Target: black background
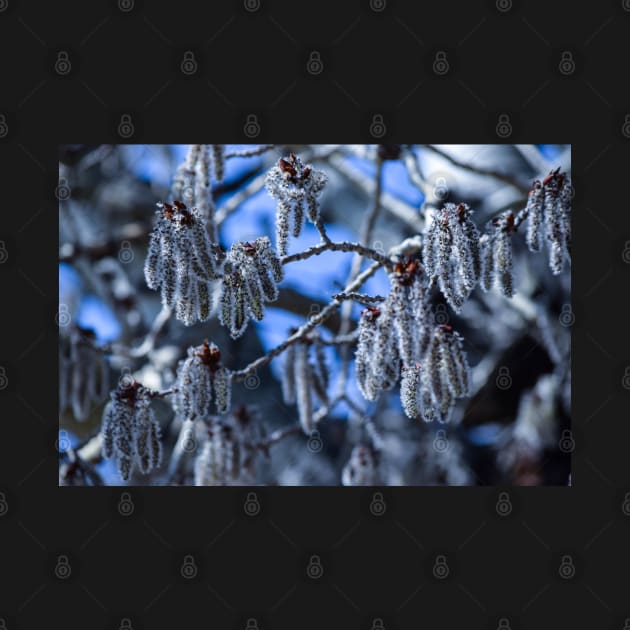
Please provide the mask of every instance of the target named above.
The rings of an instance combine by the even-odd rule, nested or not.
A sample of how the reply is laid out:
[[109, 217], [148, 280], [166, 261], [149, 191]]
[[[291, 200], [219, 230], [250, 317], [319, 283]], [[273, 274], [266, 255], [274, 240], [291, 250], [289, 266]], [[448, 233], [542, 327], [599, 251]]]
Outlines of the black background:
[[[257, 11], [247, 11], [243, 2], [205, 2], [179, 1], [166, 8], [145, 0], [34, 3], [21, 0], [0, 0], [0, 152], [3, 201], [0, 234], [8, 255], [0, 267], [2, 325], [0, 335], [1, 403], [0, 481], [0, 627], [121, 628], [171, 628], [245, 628], [250, 617], [259, 628], [378, 628], [377, 617], [385, 628], [623, 628], [630, 615], [630, 517], [622, 511], [626, 492], [630, 492], [628, 390], [622, 379], [630, 362], [628, 289], [630, 277], [630, 217], [626, 192], [630, 151], [628, 73], [630, 62], [630, 1], [587, 3], [512, 0], [426, 3], [394, 1], [298, 2], [263, 0]], [[243, 510], [248, 488], [132, 488], [133, 514], [119, 514], [120, 489], [58, 489], [56, 440], [57, 420], [57, 146], [68, 142], [374, 142], [369, 129], [376, 113], [388, 131], [382, 142], [497, 142], [498, 115], [508, 114], [513, 129], [509, 142], [573, 143], [574, 215], [573, 303], [573, 488], [509, 489], [513, 510], [505, 517], [495, 511], [499, 488], [392, 488], [383, 490], [387, 510], [381, 517], [370, 514], [371, 489], [257, 488], [260, 514], [248, 517]], [[185, 555], [193, 555], [198, 573], [189, 581], [179, 572]], [[305, 570], [312, 555], [320, 556], [323, 576], [311, 580]], [[448, 73], [436, 76], [432, 67], [438, 50], [447, 53]], [[185, 51], [194, 51], [196, 74], [184, 75], [180, 67]], [[570, 555], [576, 572], [566, 581], [557, 571], [564, 555]], [[450, 574], [442, 581], [432, 571], [437, 555], [444, 555]], [[319, 52], [323, 70], [315, 77], [306, 70], [312, 51]], [[60, 554], [68, 556], [69, 578], [54, 576]], [[243, 131], [252, 113], [261, 127], [253, 141]], [[125, 139], [118, 132], [122, 115], [130, 116], [133, 134]], [[68, 53], [69, 74], [54, 71], [60, 52]], [[570, 75], [559, 71], [565, 51], [575, 64]]]

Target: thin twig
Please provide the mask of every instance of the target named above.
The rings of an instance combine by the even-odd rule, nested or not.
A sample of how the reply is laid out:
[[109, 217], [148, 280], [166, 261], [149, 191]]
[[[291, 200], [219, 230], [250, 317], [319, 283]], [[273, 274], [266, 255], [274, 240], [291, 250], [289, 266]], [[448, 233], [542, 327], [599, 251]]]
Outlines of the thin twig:
[[[378, 295], [371, 296], [364, 293], [351, 292], [349, 293], [339, 293], [331, 295], [335, 299], [342, 301], [350, 300], [358, 302], [362, 304], [373, 304], [378, 303], [384, 301], [386, 297]], [[339, 334], [345, 334], [344, 332]]]
[[266, 452], [269, 448], [271, 446], [278, 443], [287, 437], [301, 432], [301, 428], [299, 424], [293, 424], [276, 430], [271, 433], [264, 439], [253, 443], [252, 448]]
[[[417, 209], [396, 198], [388, 193], [381, 194], [381, 204], [383, 208], [393, 216], [407, 224], [414, 234], [421, 232], [424, 226], [424, 222]], [[365, 193], [369, 198], [373, 198], [375, 193], [375, 183], [352, 165], [344, 156], [337, 153], [333, 153], [325, 160], [345, 178]]]
[[[243, 380], [250, 374], [270, 363], [272, 359], [279, 355], [288, 347], [304, 338], [308, 333], [326, 320], [330, 315], [342, 302], [337, 300], [333, 300], [318, 313], [309, 318], [300, 328], [287, 339], [264, 355], [254, 361], [244, 368], [233, 373], [233, 381], [237, 382]], [[379, 262], [375, 262], [360, 274], [345, 288], [344, 292], [354, 291], [362, 286], [364, 282], [376, 272], [383, 265]]]
[[238, 157], [251, 157], [258, 156], [272, 149], [277, 145], [269, 144], [267, 145], [261, 145], [255, 149], [243, 150], [236, 150], [224, 153], [224, 159], [228, 159]]
[[514, 178], [504, 173], [491, 169], [480, 167], [460, 161], [433, 145], [421, 145], [425, 148], [446, 160], [454, 166], [484, 176], [492, 177], [525, 193], [529, 190], [528, 186], [520, 182]]
[[[361, 257], [366, 257], [379, 262], [384, 266], [389, 269], [393, 268], [393, 263], [388, 257], [381, 254], [372, 248], [366, 247], [357, 243], [343, 242], [337, 243], [329, 241], [312, 247], [301, 252], [283, 257], [280, 262], [284, 265], [293, 262], [307, 259], [313, 256], [319, 255], [326, 251], [356, 252], [359, 263], [361, 262]], [[353, 267], [349, 277], [354, 277], [358, 272], [359, 265], [355, 265], [353, 260]]]

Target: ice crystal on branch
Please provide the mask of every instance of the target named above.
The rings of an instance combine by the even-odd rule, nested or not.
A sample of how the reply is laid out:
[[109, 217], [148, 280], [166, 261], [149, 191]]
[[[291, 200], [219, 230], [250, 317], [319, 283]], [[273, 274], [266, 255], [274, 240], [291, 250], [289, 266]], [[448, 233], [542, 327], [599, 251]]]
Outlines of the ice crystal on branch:
[[94, 345], [96, 339], [92, 330], [74, 327], [68, 336], [59, 336], [59, 411], [63, 412], [70, 407], [74, 418], [78, 421], [83, 421], [87, 419], [93, 405], [101, 402], [106, 398], [108, 390], [108, 368], [104, 355]]
[[372, 449], [366, 445], [357, 445], [352, 450], [349, 460], [342, 470], [342, 484], [345, 486], [372, 486], [379, 484], [378, 471], [378, 465], [376, 455]]
[[294, 237], [298, 237], [302, 230], [305, 213], [311, 223], [317, 223], [319, 216], [318, 197], [327, 181], [327, 177], [324, 172], [316, 169], [309, 165], [304, 165], [300, 158], [291, 153], [288, 158], [281, 158], [276, 166], [272, 168], [266, 176], [265, 185], [268, 191], [278, 201], [276, 219], [276, 246], [280, 255], [286, 255], [290, 226], [290, 217], [293, 221], [292, 232]]
[[418, 363], [404, 368], [401, 383], [401, 402], [406, 415], [412, 419], [421, 418], [428, 422], [437, 419], [442, 422], [448, 421], [456, 398], [465, 397], [469, 392], [469, 368], [466, 356], [463, 350], [461, 336], [448, 325], [442, 325], [435, 328], [424, 357], [422, 365]]
[[462, 203], [458, 204], [447, 203], [441, 210], [434, 213], [432, 220], [424, 232], [423, 260], [428, 278], [436, 279], [443, 294], [449, 305], [458, 313], [464, 302], [478, 281], [481, 269], [479, 246], [479, 233], [471, 218], [472, 212], [467, 204]]
[[203, 445], [199, 454], [195, 460], [194, 467], [194, 481], [196, 486], [208, 486], [225, 485], [238, 479], [241, 473], [242, 463], [242, 450], [240, 442], [232, 426], [224, 422], [211, 421], [207, 430], [207, 438]]
[[397, 263], [389, 277], [391, 285], [390, 293], [384, 302], [377, 307], [370, 306], [362, 312], [359, 324], [359, 335], [356, 356], [356, 370], [358, 386], [364, 397], [369, 400], [375, 400], [380, 391], [391, 389], [396, 383], [400, 375], [401, 362], [404, 366], [416, 364], [423, 353], [427, 343], [427, 322], [428, 308], [421, 268], [417, 260], [405, 258]]
[[144, 268], [145, 281], [150, 289], [161, 289], [162, 302], [165, 307], [174, 308], [176, 317], [186, 325], [190, 325], [197, 321], [205, 321], [210, 316], [210, 280], [216, 278], [215, 258], [202, 216], [196, 208], [189, 210], [186, 205], [176, 200], [172, 205], [167, 203], [158, 203], [155, 226], [151, 236]]
[[259, 237], [253, 243], [243, 242], [234, 243], [227, 255], [224, 266], [223, 289], [219, 314], [220, 322], [229, 328], [232, 338], [236, 339], [244, 333], [250, 318], [260, 321], [264, 315], [264, 303], [276, 300], [278, 295], [277, 285], [283, 278], [283, 268], [267, 237]]
[[[214, 220], [214, 204], [212, 199], [210, 183], [211, 179], [210, 173], [211, 165], [214, 171], [215, 178], [218, 182], [222, 179], [224, 167], [223, 145], [196, 145], [192, 144], [189, 148], [184, 161], [178, 167], [175, 174], [171, 190], [172, 198], [182, 200], [188, 207], [196, 207], [204, 221], [206, 221], [210, 233], [215, 242], [216, 227]], [[209, 156], [212, 149], [212, 158]]]
[[493, 229], [491, 233], [485, 235], [480, 239], [482, 267], [481, 274], [481, 286], [484, 291], [490, 290], [493, 285], [497, 285], [501, 292], [507, 297], [513, 297], [513, 267], [512, 236], [515, 230], [514, 216], [511, 211], [507, 211], [492, 220]]
[[114, 458], [121, 478], [127, 482], [135, 466], [145, 475], [160, 465], [161, 459], [160, 427], [150, 405], [152, 392], [136, 381], [130, 384], [124, 383], [111, 393], [111, 399], [104, 411], [101, 431], [103, 440], [102, 452], [105, 459]]
[[556, 275], [562, 272], [564, 268], [565, 260], [570, 260], [571, 236], [571, 181], [559, 168], [550, 173], [542, 182], [538, 180], [534, 181], [532, 189], [529, 194], [525, 213], [528, 217], [527, 244], [531, 251], [539, 251], [542, 246], [543, 239], [547, 239], [549, 254], [549, 265], [552, 272]]
[[224, 414], [229, 410], [231, 402], [231, 372], [220, 363], [221, 353], [216, 345], [205, 340], [202, 345], [195, 347], [189, 347], [186, 359], [179, 362], [177, 371], [175, 387], [176, 392], [173, 398], [173, 406], [180, 418], [193, 421], [198, 418], [204, 419], [210, 415], [213, 398], [217, 413]]

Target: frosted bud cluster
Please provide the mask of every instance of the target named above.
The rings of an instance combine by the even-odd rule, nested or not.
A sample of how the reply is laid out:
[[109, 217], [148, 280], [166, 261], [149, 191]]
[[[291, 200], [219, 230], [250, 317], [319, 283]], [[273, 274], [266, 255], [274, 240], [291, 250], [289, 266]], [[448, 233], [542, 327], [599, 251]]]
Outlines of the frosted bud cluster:
[[[300, 158], [291, 153], [288, 158], [281, 158], [276, 166], [271, 169], [266, 176], [265, 185], [269, 193], [277, 200], [276, 223], [276, 244], [279, 255], [286, 255], [289, 235], [290, 230], [294, 237], [298, 237], [303, 229], [305, 214], [312, 223], [316, 223], [319, 218], [318, 198], [328, 178], [323, 171], [315, 169], [309, 165], [304, 165]], [[289, 224], [292, 218], [292, 226]]]

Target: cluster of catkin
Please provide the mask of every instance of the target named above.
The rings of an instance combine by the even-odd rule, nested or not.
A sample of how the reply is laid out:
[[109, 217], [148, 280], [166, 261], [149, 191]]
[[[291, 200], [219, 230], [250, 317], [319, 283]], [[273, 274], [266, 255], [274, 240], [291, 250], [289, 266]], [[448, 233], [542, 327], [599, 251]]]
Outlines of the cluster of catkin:
[[542, 182], [538, 180], [534, 181], [532, 189], [529, 193], [527, 205], [525, 211], [528, 215], [528, 227], [526, 235], [526, 242], [531, 251], [536, 252], [540, 250], [544, 239], [548, 240], [549, 264], [552, 273], [556, 275], [562, 272], [566, 261], [570, 260], [571, 238], [571, 202], [572, 188], [570, 180], [566, 174], [560, 173], [560, 169], [555, 169]]
[[304, 165], [300, 158], [291, 153], [288, 158], [281, 158], [276, 166], [269, 171], [265, 180], [265, 186], [269, 193], [277, 200], [276, 223], [276, 247], [280, 255], [286, 255], [290, 228], [290, 219], [292, 219], [292, 233], [294, 237], [298, 237], [303, 229], [305, 214], [312, 223], [316, 223], [319, 219], [319, 209], [318, 198], [327, 181], [327, 177], [324, 172], [316, 169], [309, 165]]
[[358, 386], [363, 396], [368, 400], [375, 400], [380, 392], [394, 387], [400, 376], [401, 366], [415, 365], [426, 350], [428, 339], [428, 309], [420, 264], [417, 260], [405, 259], [397, 264], [389, 277], [391, 285], [390, 293], [384, 302], [377, 306], [369, 306], [361, 313], [355, 367]]
[[481, 264], [479, 248], [479, 233], [471, 217], [473, 213], [468, 205], [464, 203], [457, 204], [448, 203], [440, 210], [435, 212], [424, 233], [423, 246], [423, 262], [426, 275], [431, 280], [436, 280], [447, 302], [455, 312], [459, 312], [463, 304], [478, 281], [481, 270]]
[[223, 269], [222, 293], [219, 314], [220, 322], [229, 329], [231, 337], [235, 339], [243, 334], [250, 318], [261, 321], [264, 315], [264, 303], [276, 300], [278, 296], [277, 284], [283, 280], [283, 268], [279, 258], [271, 246], [269, 238], [261, 237], [251, 242], [240, 242], [234, 243], [227, 254]]
[[434, 328], [428, 347], [421, 361], [402, 369], [401, 390], [401, 402], [406, 415], [412, 419], [419, 418], [429, 421], [436, 419], [441, 422], [445, 422], [449, 419], [456, 398], [464, 397], [468, 394], [470, 378], [468, 362], [462, 346], [462, 337], [448, 325], [441, 325]]
[[484, 291], [489, 291], [493, 286], [497, 286], [503, 295], [507, 297], [513, 297], [513, 266], [512, 235], [515, 230], [515, 219], [512, 211], [507, 211], [492, 220], [493, 231], [482, 236], [480, 243], [482, 266], [480, 285]]
[[202, 345], [195, 347], [189, 347], [186, 359], [179, 362], [177, 370], [173, 400], [174, 410], [181, 419], [191, 421], [208, 418], [211, 413], [211, 404], [213, 400], [217, 413], [224, 414], [228, 412], [231, 402], [231, 396], [232, 374], [227, 368], [221, 365], [221, 354], [219, 348], [205, 339]]
[[94, 334], [91, 330], [73, 327], [68, 335], [60, 335], [59, 340], [59, 410], [61, 414], [67, 409], [71, 409], [74, 418], [78, 421], [86, 420], [94, 404], [100, 403], [106, 398], [108, 391], [108, 366], [103, 353], [94, 346]]
[[211, 305], [211, 290], [210, 281], [217, 277], [215, 260], [204, 220], [197, 208], [190, 209], [181, 201], [174, 201], [173, 205], [166, 203], [158, 203], [157, 217], [154, 229], [151, 234], [149, 246], [144, 268], [145, 279], [148, 287], [155, 290], [160, 289], [162, 302], [165, 307], [174, 308], [176, 317], [186, 325], [191, 325], [196, 321], [206, 321], [210, 315]]
[[239, 479], [243, 466], [244, 453], [239, 437], [232, 426], [226, 422], [220, 422], [215, 419], [208, 423], [207, 436], [194, 463], [194, 485], [199, 486], [209, 486], [226, 485]]
[[147, 474], [160, 465], [161, 457], [160, 427], [150, 405], [152, 392], [136, 381], [129, 383], [123, 381], [116, 390], [111, 393], [111, 401], [105, 406], [101, 431], [102, 437], [102, 454], [107, 459], [114, 458], [120, 475], [123, 480], [128, 480], [136, 465], [142, 474]]
[[215, 180], [220, 182], [223, 178], [225, 168], [224, 145], [201, 145], [191, 144], [188, 150], [185, 159], [178, 167], [174, 176], [171, 190], [172, 198], [181, 200], [189, 206], [197, 208], [204, 219], [208, 221], [210, 229], [214, 233], [214, 209], [211, 192], [210, 172], [212, 167]]
[[318, 334], [312, 334], [308, 338], [290, 345], [285, 352], [282, 386], [283, 399], [286, 404], [297, 404], [299, 422], [302, 429], [306, 435], [310, 435], [315, 428], [314, 405], [314, 394], [323, 404], [327, 404], [328, 374], [328, 369], [322, 345], [318, 341]]

